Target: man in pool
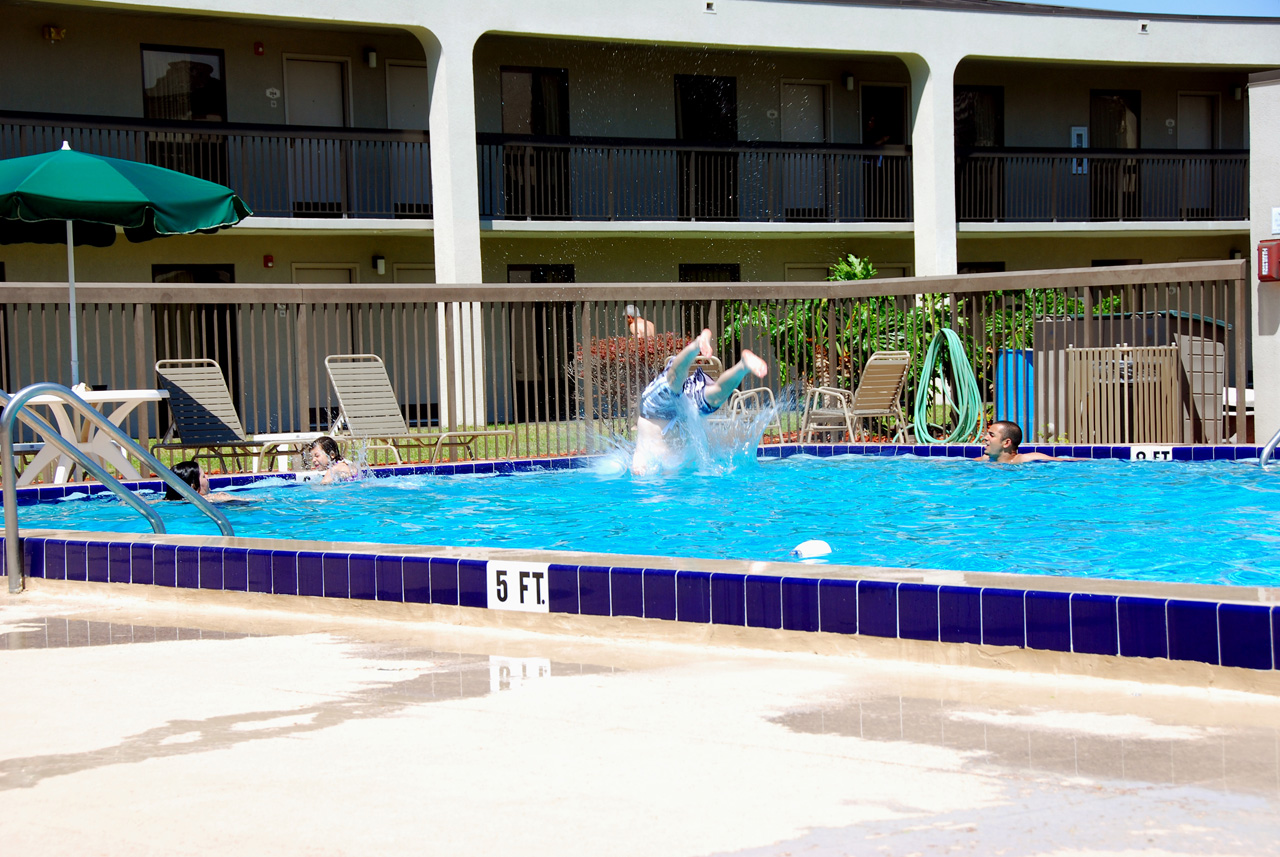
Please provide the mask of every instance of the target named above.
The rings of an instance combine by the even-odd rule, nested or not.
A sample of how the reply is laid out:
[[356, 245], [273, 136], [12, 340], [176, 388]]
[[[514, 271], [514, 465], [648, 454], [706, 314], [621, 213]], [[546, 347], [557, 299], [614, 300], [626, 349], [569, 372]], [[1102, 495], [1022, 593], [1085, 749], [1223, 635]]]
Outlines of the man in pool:
[[996, 421], [989, 426], [984, 437], [985, 445], [984, 454], [974, 460], [985, 460], [992, 463], [1008, 463], [1017, 464], [1038, 461], [1073, 461], [1078, 459], [1055, 457], [1038, 452], [1022, 453], [1018, 451], [1023, 438], [1022, 430], [1016, 423], [1009, 421]]
[[767, 375], [768, 367], [764, 360], [745, 348], [739, 361], [713, 380], [699, 367], [694, 365], [696, 356], [712, 356], [711, 331], [705, 328], [700, 335], [667, 361], [666, 368], [651, 381], [642, 393], [636, 445], [631, 471], [638, 476], [672, 462], [672, 451], [666, 438], [686, 414], [696, 413], [703, 416], [713, 413], [725, 403], [749, 373], [761, 378]]

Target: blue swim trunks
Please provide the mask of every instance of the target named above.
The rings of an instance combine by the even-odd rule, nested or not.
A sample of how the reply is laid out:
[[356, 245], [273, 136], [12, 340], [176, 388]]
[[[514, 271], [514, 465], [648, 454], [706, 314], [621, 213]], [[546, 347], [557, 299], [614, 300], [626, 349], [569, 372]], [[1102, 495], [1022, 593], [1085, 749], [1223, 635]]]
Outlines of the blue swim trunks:
[[[698, 408], [699, 413], [710, 414], [717, 410], [707, 403], [705, 396], [705, 388], [713, 382], [700, 367], [695, 367], [683, 383], [679, 396], [668, 385], [665, 378], [666, 370], [651, 381], [642, 393], [640, 415], [646, 419], [667, 421], [669, 424], [677, 420], [681, 413], [679, 399], [680, 395], [687, 398]], [[674, 358], [669, 358], [667, 367]]]

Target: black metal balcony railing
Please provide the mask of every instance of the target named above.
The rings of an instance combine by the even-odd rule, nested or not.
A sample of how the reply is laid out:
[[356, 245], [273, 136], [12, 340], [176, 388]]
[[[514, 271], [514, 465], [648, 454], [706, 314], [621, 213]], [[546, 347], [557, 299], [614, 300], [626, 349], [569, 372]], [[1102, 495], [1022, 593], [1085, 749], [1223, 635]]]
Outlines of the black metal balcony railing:
[[0, 112], [0, 158], [18, 157], [58, 148], [64, 140], [80, 151], [151, 163], [231, 186], [259, 217], [431, 217], [431, 183], [427, 132], [248, 125], [201, 125], [94, 117], [68, 117]]
[[[573, 138], [561, 139], [478, 134], [479, 214], [492, 218], [560, 220], [790, 222], [909, 222], [912, 218], [912, 155], [907, 148], [739, 142], [730, 146], [696, 146], [673, 141]], [[0, 111], [0, 159], [56, 149], [64, 139], [79, 150], [152, 163], [230, 185], [260, 217], [428, 218], [432, 216], [430, 157], [427, 132], [227, 124], [213, 125]], [[956, 216], [960, 222], [1141, 221], [1247, 220], [1248, 216], [1248, 151], [1023, 149], [957, 150], [956, 169]]]
[[740, 142], [729, 146], [701, 145], [645, 139], [553, 138], [487, 134], [478, 134], [480, 216], [511, 219], [786, 222], [910, 221], [912, 216], [911, 155], [905, 147], [872, 147]]
[[956, 152], [956, 208], [959, 221], [1045, 222], [1050, 221], [1155, 221], [1244, 220], [1248, 218], [1248, 150], [1159, 150], [1021, 149], [975, 149]]

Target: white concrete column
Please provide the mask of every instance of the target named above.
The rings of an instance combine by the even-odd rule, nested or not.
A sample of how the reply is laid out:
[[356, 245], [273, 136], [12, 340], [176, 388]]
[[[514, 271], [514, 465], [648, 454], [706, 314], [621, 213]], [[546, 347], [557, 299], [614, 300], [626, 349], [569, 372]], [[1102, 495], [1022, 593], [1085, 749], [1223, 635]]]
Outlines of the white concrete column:
[[907, 56], [902, 58], [911, 75], [912, 123], [911, 127], [915, 272], [916, 276], [953, 275], [957, 270], [957, 245], [955, 203], [953, 78], [959, 58]]
[[[419, 33], [428, 63], [430, 93], [429, 120], [436, 283], [448, 284], [482, 283], [473, 55], [475, 35]], [[437, 336], [441, 345], [438, 361], [440, 426], [447, 429], [486, 424], [486, 408], [484, 390], [482, 318], [480, 303], [437, 304]]]
[[1280, 377], [1280, 283], [1260, 282], [1257, 278], [1257, 246], [1261, 240], [1280, 239], [1273, 227], [1272, 208], [1280, 208], [1280, 70], [1251, 75], [1248, 90], [1248, 114], [1250, 149], [1249, 176], [1251, 286], [1253, 290], [1253, 386], [1255, 390], [1255, 440], [1264, 445], [1280, 427], [1280, 387], [1275, 383]]

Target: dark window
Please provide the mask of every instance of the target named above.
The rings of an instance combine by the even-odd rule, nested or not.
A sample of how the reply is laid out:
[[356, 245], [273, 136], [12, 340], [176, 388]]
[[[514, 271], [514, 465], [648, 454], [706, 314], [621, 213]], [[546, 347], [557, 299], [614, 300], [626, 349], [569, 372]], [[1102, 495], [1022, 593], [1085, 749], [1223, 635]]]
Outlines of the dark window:
[[[695, 75], [675, 75], [676, 138], [695, 146], [732, 146], [738, 139], [736, 78]], [[683, 219], [714, 220], [736, 220], [738, 216], [738, 155], [734, 152], [691, 148], [678, 153], [679, 196], [678, 216]]]
[[1006, 272], [1006, 263], [1002, 261], [989, 261], [987, 262], [975, 262], [959, 263], [957, 274], [978, 274]]
[[907, 90], [905, 86], [865, 85], [861, 88], [862, 138], [863, 145], [905, 145], [907, 137]]
[[955, 144], [957, 148], [1000, 147], [1004, 146], [1004, 92], [1001, 86], [956, 86], [954, 92]]
[[689, 283], [696, 282], [740, 282], [740, 265], [735, 263], [693, 263], [687, 264], [681, 263], [679, 267], [679, 282]]
[[144, 117], [150, 119], [216, 122], [226, 122], [227, 106], [223, 51], [215, 49], [149, 45], [142, 45], [142, 61], [144, 104]]
[[503, 133], [543, 136], [569, 136], [569, 125], [568, 73], [566, 69], [505, 67], [501, 67], [502, 126]]
[[[679, 265], [679, 282], [688, 283], [741, 282], [740, 266], [735, 263], [693, 263]], [[702, 301], [683, 301], [680, 305], [681, 332], [691, 338], [705, 328], [722, 329], [722, 318], [713, 318], [713, 302], [708, 300]], [[718, 302], [716, 306], [723, 312], [723, 302]]]

